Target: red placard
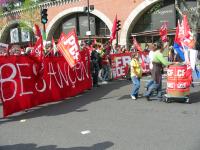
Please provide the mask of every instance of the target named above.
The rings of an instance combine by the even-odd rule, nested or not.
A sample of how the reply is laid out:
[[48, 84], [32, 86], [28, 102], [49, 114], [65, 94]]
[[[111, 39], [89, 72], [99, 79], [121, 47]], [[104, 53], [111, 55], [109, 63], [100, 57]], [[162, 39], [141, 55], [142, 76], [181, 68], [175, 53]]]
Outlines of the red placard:
[[[131, 57], [132, 53], [130, 52], [131, 53], [126, 53], [112, 54], [110, 55], [111, 59], [111, 64], [112, 74], [114, 79], [120, 78], [127, 75], [129, 70], [130, 60], [131, 62]], [[140, 66], [142, 67], [142, 72], [145, 73], [149, 73], [150, 71], [149, 67], [149, 63], [144, 61], [143, 62], [144, 58], [148, 57], [148, 55], [144, 55], [143, 53], [139, 53], [140, 58], [139, 58], [140, 63], [141, 63], [145, 64]]]
[[114, 79], [116, 79], [124, 76], [128, 74], [129, 66], [131, 59], [131, 53], [121, 53], [117, 54], [112, 54], [110, 55], [111, 59], [112, 74]]
[[67, 35], [64, 33], [62, 33], [59, 39], [59, 41], [57, 45], [59, 51], [61, 52], [65, 59], [67, 61], [71, 68], [73, 68], [80, 60], [80, 52], [77, 36], [74, 28], [72, 31], [70, 31]]
[[92, 81], [90, 73], [90, 64], [88, 55], [87, 55], [84, 50], [81, 54], [81, 61], [72, 69], [67, 62], [65, 62], [63, 57], [50, 57], [44, 59], [44, 73], [42, 77], [38, 78], [36, 70], [36, 65], [33, 60], [28, 57], [24, 56], [18, 56], [0, 57], [0, 75], [1, 73], [0, 82], [0, 98], [2, 102], [3, 106], [3, 115], [4, 117], [16, 112], [36, 106], [45, 103], [63, 100], [65, 98], [77, 95], [87, 89], [90, 89], [92, 86]]

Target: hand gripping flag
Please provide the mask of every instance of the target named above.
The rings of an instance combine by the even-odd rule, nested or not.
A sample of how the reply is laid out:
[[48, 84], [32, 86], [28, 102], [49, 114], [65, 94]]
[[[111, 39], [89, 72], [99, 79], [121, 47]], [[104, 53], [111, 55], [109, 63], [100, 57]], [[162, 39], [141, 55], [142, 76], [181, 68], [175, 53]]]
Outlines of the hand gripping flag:
[[57, 45], [58, 49], [64, 57], [68, 63], [71, 68], [75, 66], [80, 60], [80, 50], [78, 42], [78, 39], [76, 34], [75, 29], [72, 29], [67, 35], [64, 33], [62, 33], [59, 39], [59, 41]]

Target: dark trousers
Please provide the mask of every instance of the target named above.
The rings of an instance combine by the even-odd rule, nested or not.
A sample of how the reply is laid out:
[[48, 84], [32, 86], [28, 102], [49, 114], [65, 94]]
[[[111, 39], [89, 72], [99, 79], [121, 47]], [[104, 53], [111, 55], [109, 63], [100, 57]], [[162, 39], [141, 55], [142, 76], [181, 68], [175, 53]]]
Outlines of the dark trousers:
[[93, 86], [97, 86], [98, 84], [98, 71], [96, 71], [92, 73], [93, 82]]

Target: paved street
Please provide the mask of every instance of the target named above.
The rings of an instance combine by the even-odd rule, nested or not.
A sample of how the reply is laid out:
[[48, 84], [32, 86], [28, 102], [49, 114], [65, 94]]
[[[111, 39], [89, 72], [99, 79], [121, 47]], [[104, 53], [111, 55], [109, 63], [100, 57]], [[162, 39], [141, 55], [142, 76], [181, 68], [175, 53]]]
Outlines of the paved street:
[[[191, 94], [192, 104], [178, 103], [167, 103], [156, 101], [147, 101], [143, 98], [141, 98], [136, 101], [130, 99], [131, 81], [125, 80], [117, 80], [85, 92], [81, 95], [60, 102], [44, 105], [34, 108], [27, 112], [17, 113], [6, 119], [0, 119], [0, 150], [200, 150], [200, 86], [196, 85], [192, 90]], [[2, 107], [0, 104], [1, 110], [1, 117], [2, 115]], [[140, 88], [142, 93], [144, 88]], [[141, 85], [144, 86], [144, 80]]]

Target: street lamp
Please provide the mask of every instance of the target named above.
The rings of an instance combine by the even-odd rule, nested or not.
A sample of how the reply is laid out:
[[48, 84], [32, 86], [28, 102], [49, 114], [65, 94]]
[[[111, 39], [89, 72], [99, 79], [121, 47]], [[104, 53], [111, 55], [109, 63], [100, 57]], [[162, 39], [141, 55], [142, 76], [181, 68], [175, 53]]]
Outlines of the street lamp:
[[[89, 0], [87, 0], [87, 9], [88, 23], [88, 31], [91, 32], [90, 29], [90, 9]], [[90, 33], [90, 35], [91, 35], [91, 34]]]

